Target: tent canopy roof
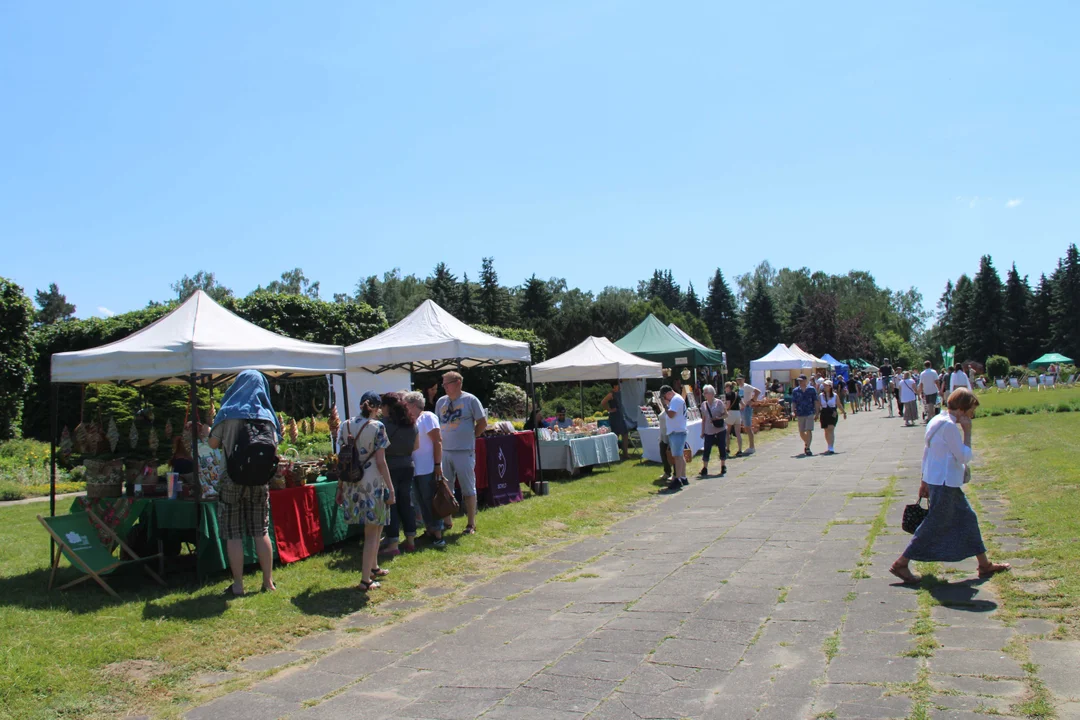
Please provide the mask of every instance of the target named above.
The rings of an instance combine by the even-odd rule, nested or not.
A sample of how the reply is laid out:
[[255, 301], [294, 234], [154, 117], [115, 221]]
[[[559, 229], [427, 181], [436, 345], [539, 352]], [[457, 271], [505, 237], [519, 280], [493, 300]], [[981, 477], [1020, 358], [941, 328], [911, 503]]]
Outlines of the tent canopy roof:
[[829, 364], [823, 360], [803, 350], [797, 345], [797, 344], [793, 343], [788, 347], [792, 353], [804, 359], [808, 363], [803, 367], [820, 368], [825, 368], [829, 367]]
[[528, 343], [502, 339], [482, 332], [465, 324], [429, 299], [394, 326], [373, 337], [344, 349], [346, 367], [349, 371], [363, 369], [376, 373], [392, 369], [403, 368], [412, 371], [434, 371], [459, 367], [480, 367], [532, 361]]
[[658, 362], [667, 367], [686, 366], [721, 365], [723, 360], [721, 352], [705, 348], [695, 341], [689, 340], [662, 323], [656, 316], [650, 313], [640, 324], [614, 343], [619, 348], [641, 358]]
[[344, 372], [344, 353], [342, 347], [305, 342], [271, 332], [241, 318], [222, 307], [203, 291], [198, 290], [182, 304], [150, 325], [118, 341], [92, 349], [54, 354], [51, 359], [51, 381], [59, 383], [121, 382], [137, 385], [188, 382], [192, 374], [213, 378], [229, 377], [247, 369], [256, 369], [273, 376], [309, 376]]
[[848, 363], [838, 360], [831, 356], [832, 355], [827, 353], [820, 358], [827, 363], [833, 367], [842, 366], [847, 367]]
[[1071, 363], [1073, 359], [1057, 353], [1047, 353], [1029, 364], [1033, 366], [1048, 365], [1055, 363]]
[[531, 377], [534, 382], [557, 382], [659, 378], [663, 376], [661, 363], [646, 361], [619, 348], [604, 337], [591, 336], [573, 348], [556, 357], [531, 367]]
[[795, 354], [782, 343], [778, 343], [771, 351], [761, 358], [751, 361], [750, 366], [751, 372], [758, 371], [783, 370], [801, 370], [804, 366], [804, 359]]
[[693, 338], [674, 323], [669, 323], [667, 327], [684, 339], [686, 341], [699, 348], [706, 350], [712, 350]]

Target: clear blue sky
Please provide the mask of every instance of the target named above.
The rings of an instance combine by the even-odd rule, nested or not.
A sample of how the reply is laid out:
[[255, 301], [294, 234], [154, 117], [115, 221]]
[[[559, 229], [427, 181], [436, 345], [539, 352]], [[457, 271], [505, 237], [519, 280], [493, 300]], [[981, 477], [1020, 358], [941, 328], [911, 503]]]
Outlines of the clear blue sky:
[[865, 268], [890, 287], [918, 286], [932, 308], [947, 278], [976, 269], [979, 254], [991, 253], [1003, 275], [1010, 262], [1037, 279], [1078, 239], [1080, 172], [1080, 3], [795, 3], [445, 2], [44, 3], [25, 0], [0, 3], [0, 272], [32, 291], [56, 281], [83, 316], [130, 310], [170, 295], [169, 283], [205, 268], [241, 295], [298, 265], [321, 283], [324, 297], [353, 289], [359, 277], [396, 267], [425, 276], [440, 259], [476, 278], [482, 256], [493, 255], [503, 283], [517, 284], [530, 274], [565, 277], [572, 287], [631, 286], [659, 266], [702, 292], [718, 263], [730, 279], [761, 261], [836, 272]]

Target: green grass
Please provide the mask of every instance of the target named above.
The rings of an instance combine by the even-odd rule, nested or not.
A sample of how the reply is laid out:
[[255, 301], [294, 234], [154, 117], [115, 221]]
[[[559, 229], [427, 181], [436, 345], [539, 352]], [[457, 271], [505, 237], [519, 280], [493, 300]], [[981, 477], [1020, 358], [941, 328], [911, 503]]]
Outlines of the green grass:
[[839, 653], [841, 644], [841, 631], [839, 628], [826, 638], [823, 644], [823, 649], [827, 662], [831, 662]]
[[1026, 414], [1046, 412], [1080, 412], [1080, 387], [1075, 386], [1070, 388], [1060, 387], [1050, 390], [1037, 391], [1024, 389], [1001, 392], [993, 389], [976, 393], [980, 403], [976, 414], [977, 418], [1007, 414]]
[[[18, 439], [0, 442], [0, 501], [16, 500], [36, 496], [48, 495], [50, 487], [50, 445], [38, 441]], [[73, 472], [57, 468], [57, 493], [78, 491], [85, 488], [80, 468]]]
[[[342, 617], [358, 611], [394, 617], [380, 607], [390, 600], [415, 599], [435, 608], [460, 602], [467, 576], [490, 577], [550, 552], [562, 541], [599, 533], [634, 510], [632, 506], [656, 493], [657, 467], [631, 461], [571, 482], [552, 482], [550, 495], [481, 512], [476, 536], [459, 536], [465, 522], [456, 523], [444, 552], [428, 549], [398, 557], [386, 566], [393, 571], [382, 588], [369, 599], [354, 589], [359, 580], [360, 546], [352, 540], [303, 561], [274, 569], [278, 593], [254, 594], [227, 604], [218, 594], [227, 582], [224, 575], [197, 587], [190, 575], [169, 575], [170, 589], [158, 588], [137, 576], [112, 581], [124, 602], [115, 602], [100, 590], [85, 584], [69, 591], [46, 593], [49, 538], [34, 516], [49, 509], [45, 503], [0, 508], [0, 704], [0, 718], [34, 719], [123, 717], [129, 714], [175, 717], [198, 697], [190, 679], [197, 674], [224, 670], [239, 659], [287, 647], [297, 638], [332, 626]], [[419, 590], [441, 586], [458, 591], [432, 600]], [[63, 562], [58, 578], [60, 585], [78, 575]], [[146, 661], [141, 672], [134, 672], [129, 661]], [[249, 572], [247, 586], [258, 587], [258, 577]], [[588, 579], [592, 573], [577, 572], [577, 579]]]

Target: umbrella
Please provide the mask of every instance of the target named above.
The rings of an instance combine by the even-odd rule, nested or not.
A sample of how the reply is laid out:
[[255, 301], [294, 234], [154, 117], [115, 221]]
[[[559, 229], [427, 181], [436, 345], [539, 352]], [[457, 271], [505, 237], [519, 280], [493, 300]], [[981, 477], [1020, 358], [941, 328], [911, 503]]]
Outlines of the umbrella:
[[1072, 358], [1067, 357], [1058, 353], [1047, 353], [1030, 363], [1031, 366], [1047, 366], [1051, 364], [1069, 363], [1073, 362]]

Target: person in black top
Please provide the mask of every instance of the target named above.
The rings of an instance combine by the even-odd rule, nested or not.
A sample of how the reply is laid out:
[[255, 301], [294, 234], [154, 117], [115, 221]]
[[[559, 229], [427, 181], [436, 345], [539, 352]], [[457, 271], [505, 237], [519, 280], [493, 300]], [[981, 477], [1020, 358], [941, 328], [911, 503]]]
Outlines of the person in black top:
[[728, 411], [727, 419], [728, 429], [726, 441], [727, 447], [727, 456], [731, 456], [730, 444], [733, 434], [737, 439], [738, 452], [741, 456], [742, 450], [741, 423], [742, 423], [741, 410], [741, 399], [734, 383], [729, 381], [724, 385], [724, 399], [726, 403]]
[[[415, 550], [415, 539], [417, 530], [416, 515], [411, 502], [411, 495], [414, 473], [412, 453], [419, 447], [416, 427], [409, 417], [402, 392], [392, 392], [381, 395], [384, 428], [390, 444], [385, 450], [385, 456], [397, 503], [391, 506], [391, 518], [386, 530], [386, 543], [379, 553], [391, 557], [402, 551], [411, 552]], [[399, 549], [399, 533], [404, 528], [405, 542]]]
[[893, 369], [888, 358], [883, 358], [879, 371], [881, 377], [883, 382], [883, 400], [888, 404], [889, 416], [893, 417], [892, 393], [891, 380], [893, 373]]
[[851, 405], [852, 413], [858, 412], [859, 400], [859, 394], [860, 387], [858, 382], [853, 374], [849, 374], [849, 379], [847, 380], [848, 394], [848, 399]]

